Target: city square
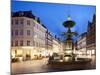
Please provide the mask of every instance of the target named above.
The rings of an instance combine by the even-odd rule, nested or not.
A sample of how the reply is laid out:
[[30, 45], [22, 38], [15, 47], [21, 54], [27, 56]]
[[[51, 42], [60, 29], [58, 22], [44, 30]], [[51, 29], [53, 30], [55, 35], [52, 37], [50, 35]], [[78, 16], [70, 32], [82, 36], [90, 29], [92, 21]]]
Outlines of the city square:
[[[48, 3], [34, 2], [14, 1], [12, 1], [11, 23], [11, 73], [14, 74], [23, 74], [34, 73], [53, 72], [66, 71], [81, 70], [85, 70], [96, 69], [96, 11], [95, 6], [90, 6], [63, 4], [56, 4]], [[83, 11], [81, 10], [82, 8], [83, 10]]]
[[70, 65], [69, 66], [67, 65], [68, 66], [64, 65], [64, 66], [61, 65], [58, 67], [59, 66], [55, 67], [49, 67], [51, 66], [46, 63], [48, 63], [47, 60], [49, 59], [37, 60], [23, 62], [20, 62], [11, 64], [12, 68], [12, 74], [22, 74], [35, 73], [41, 73], [45, 72], [43, 73], [48, 72], [53, 72], [66, 71], [73, 71], [74, 69], [77, 70], [85, 70], [83, 69], [87, 70], [91, 69], [95, 69], [96, 64], [95, 66], [96, 62], [95, 61], [95, 57], [91, 58], [94, 60], [90, 63], [92, 64], [88, 64], [82, 65], [84, 64], [72, 65], [74, 66]]

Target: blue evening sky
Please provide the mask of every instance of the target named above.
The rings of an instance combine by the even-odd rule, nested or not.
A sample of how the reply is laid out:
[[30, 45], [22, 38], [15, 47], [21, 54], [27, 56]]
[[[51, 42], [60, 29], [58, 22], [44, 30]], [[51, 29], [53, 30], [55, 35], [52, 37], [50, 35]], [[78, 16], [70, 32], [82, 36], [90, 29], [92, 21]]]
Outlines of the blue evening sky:
[[48, 3], [38, 2], [33, 2], [17, 1], [12, 1], [12, 10], [13, 12], [17, 11], [32, 10], [32, 12], [35, 16], [39, 17], [42, 23], [48, 28], [50, 32], [54, 34], [59, 36], [61, 33], [66, 31], [67, 30], [63, 27], [62, 23], [63, 25], [63, 22], [67, 20], [68, 15], [70, 15], [72, 20], [74, 20], [76, 23], [76, 27], [75, 25], [72, 29], [72, 31], [77, 31], [78, 33], [79, 34], [80, 34], [87, 31], [87, 29], [88, 21], [92, 21], [93, 15], [94, 14], [96, 13], [96, 8], [95, 6], [85, 5], [65, 4]]

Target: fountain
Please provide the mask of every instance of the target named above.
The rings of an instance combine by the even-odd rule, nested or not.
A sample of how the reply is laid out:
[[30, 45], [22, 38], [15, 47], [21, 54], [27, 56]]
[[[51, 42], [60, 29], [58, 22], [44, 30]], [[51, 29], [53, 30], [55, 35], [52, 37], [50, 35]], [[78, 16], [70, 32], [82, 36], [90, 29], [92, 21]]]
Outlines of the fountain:
[[[78, 35], [77, 32], [73, 32], [72, 33], [71, 28], [75, 26], [76, 23], [72, 20], [71, 19], [69, 15], [67, 21], [64, 21], [63, 26], [68, 30], [61, 35], [65, 36], [64, 45], [65, 43], [64, 52], [63, 50], [63, 55], [62, 59], [59, 59], [55, 60], [53, 56], [51, 58], [50, 56], [49, 64], [54, 65], [52, 66], [56, 65], [60, 66], [58, 65], [66, 65], [79, 64], [83, 64], [84, 63], [85, 64], [91, 61], [90, 59], [86, 60], [88, 59], [76, 60], [75, 59], [76, 55], [74, 54], [75, 52], [74, 53], [75, 49], [74, 47], [76, 47], [74, 45], [73, 36], [77, 36]], [[56, 56], [58, 56], [57, 54]]]
[[72, 32], [71, 29], [71, 28], [75, 26], [76, 23], [72, 20], [71, 21], [71, 17], [69, 15], [67, 21], [64, 22], [63, 25], [67, 30], [68, 31], [63, 33], [63, 34], [66, 38], [64, 42], [65, 42], [64, 56], [64, 61], [70, 61], [74, 60], [75, 57], [73, 53], [74, 45], [72, 37], [78, 34], [76, 32]]

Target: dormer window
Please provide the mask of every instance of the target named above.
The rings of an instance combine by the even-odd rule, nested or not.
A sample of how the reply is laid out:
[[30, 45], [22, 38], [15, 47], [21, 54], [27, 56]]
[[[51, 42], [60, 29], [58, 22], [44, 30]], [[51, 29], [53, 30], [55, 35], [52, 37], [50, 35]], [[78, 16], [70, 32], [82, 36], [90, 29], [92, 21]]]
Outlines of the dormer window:
[[23, 16], [24, 14], [25, 13], [21, 12], [20, 11], [19, 16]]

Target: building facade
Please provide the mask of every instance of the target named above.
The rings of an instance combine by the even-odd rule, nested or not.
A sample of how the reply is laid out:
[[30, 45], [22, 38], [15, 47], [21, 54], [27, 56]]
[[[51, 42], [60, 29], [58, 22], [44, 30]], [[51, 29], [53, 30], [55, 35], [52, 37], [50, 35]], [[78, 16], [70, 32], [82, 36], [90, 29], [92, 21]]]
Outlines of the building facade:
[[84, 56], [85, 55], [86, 57], [87, 52], [87, 48], [86, 50], [87, 46], [87, 42], [86, 41], [87, 37], [85, 36], [87, 36], [87, 32], [83, 33], [79, 36], [79, 37], [77, 41], [77, 51], [80, 56]]
[[96, 52], [96, 15], [94, 15], [93, 18], [92, 22], [88, 22], [87, 35], [87, 54], [95, 54]]
[[60, 44], [59, 40], [55, 37], [54, 39], [53, 37], [53, 53], [60, 53]]
[[32, 13], [31, 11], [19, 11], [17, 12], [12, 13], [12, 19], [11, 17], [12, 22], [11, 27], [11, 50], [12, 58], [18, 57], [22, 57], [24, 61], [25, 60], [28, 59], [32, 59], [36, 56], [42, 56], [44, 54], [45, 48], [45, 41], [46, 35], [45, 37], [46, 29], [39, 21]]
[[[42, 25], [40, 21], [40, 23], [36, 22], [35, 21], [34, 32], [34, 48], [36, 49], [34, 49], [36, 52], [36, 54], [37, 52], [39, 56], [45, 56], [46, 52], [45, 54], [46, 47], [45, 49], [46, 45], [45, 41], [46, 37], [45, 34], [47, 30], [45, 26], [43, 24]], [[37, 17], [36, 20], [38, 20]]]
[[53, 47], [53, 38], [52, 34], [48, 31], [48, 28], [45, 35], [46, 35], [45, 44], [46, 42], [46, 50], [48, 55], [52, 55], [53, 49], [52, 51]]

